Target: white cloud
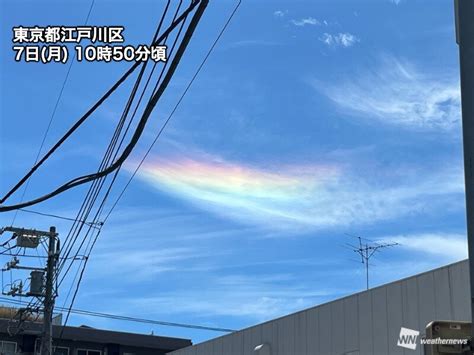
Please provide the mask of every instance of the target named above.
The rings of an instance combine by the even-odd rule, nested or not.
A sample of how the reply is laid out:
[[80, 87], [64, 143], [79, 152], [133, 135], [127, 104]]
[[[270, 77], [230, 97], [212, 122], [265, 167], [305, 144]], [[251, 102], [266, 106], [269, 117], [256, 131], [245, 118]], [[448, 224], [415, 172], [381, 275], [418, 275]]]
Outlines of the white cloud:
[[153, 187], [165, 193], [174, 195], [216, 215], [242, 222], [247, 225], [262, 226], [271, 230], [281, 230], [314, 229], [369, 224], [398, 218], [409, 215], [416, 215], [441, 208], [460, 208], [464, 187], [461, 167], [440, 167], [436, 172], [429, 168], [425, 171], [420, 169], [392, 172], [387, 176], [382, 172], [374, 172], [369, 176], [362, 176], [346, 167], [315, 165], [277, 166], [272, 169], [229, 162], [219, 157], [206, 155], [196, 155], [191, 158], [172, 158], [155, 160], [143, 167], [140, 177]]
[[451, 261], [461, 260], [467, 258], [467, 236], [462, 234], [438, 233], [423, 233], [419, 234], [399, 235], [386, 237], [379, 240], [379, 241], [384, 242], [390, 241], [400, 243], [400, 247], [414, 251], [424, 253], [438, 258], [441, 257], [449, 259]]
[[[113, 313], [133, 314], [169, 320], [170, 315], [179, 315], [186, 319], [199, 318], [215, 319], [215, 315], [228, 316], [234, 320], [259, 321], [272, 318], [320, 303], [341, 293], [339, 289], [321, 288], [314, 289], [313, 284], [292, 271], [300, 267], [321, 269], [321, 265], [338, 265], [332, 260], [296, 257], [290, 258], [273, 258], [265, 253], [252, 254], [244, 240], [254, 241], [263, 235], [256, 229], [227, 230], [222, 226], [213, 226], [203, 221], [202, 215], [194, 216], [194, 220], [182, 219], [172, 211], [150, 208], [130, 208], [120, 211], [104, 230], [89, 262], [81, 291], [81, 302], [90, 308], [91, 306]], [[202, 232], [201, 228], [215, 235], [208, 241], [207, 236], [192, 240], [187, 239], [189, 233]], [[76, 275], [74, 268], [63, 286], [67, 291]], [[57, 304], [63, 305], [67, 292], [60, 294]], [[130, 290], [136, 290], [140, 295], [130, 297]], [[321, 272], [321, 277], [327, 277], [327, 272]], [[261, 245], [266, 245], [265, 240], [260, 240]], [[312, 278], [319, 271], [312, 271]], [[234, 240], [228, 233], [234, 234]], [[192, 321], [200, 324], [204, 321]], [[280, 271], [271, 266], [276, 266]]]
[[230, 43], [223, 48], [225, 48], [229, 49], [245, 47], [253, 46], [262, 47], [269, 47], [280, 46], [283, 44], [282, 43], [275, 41], [257, 39], [254, 39], [250, 40], [243, 40], [237, 41]]
[[288, 11], [286, 10], [282, 11], [284, 10], [277, 10], [273, 13], [274, 17], [281, 18], [285, 16], [286, 16], [286, 15]]
[[[416, 232], [404, 234], [390, 235], [374, 239], [378, 243], [398, 243], [400, 245], [381, 250], [373, 255], [370, 273], [371, 285], [375, 286], [408, 277], [452, 263], [463, 260], [467, 258], [467, 238], [465, 234], [442, 232], [434, 231], [436, 232]], [[359, 273], [360, 277], [365, 277], [362, 264], [356, 269]]]
[[389, 0], [390, 2], [396, 5], [399, 5], [401, 2], [401, 0]]
[[322, 24], [316, 19], [312, 17], [306, 17], [308, 18], [296, 19], [291, 20], [291, 23], [295, 25], [295, 26], [302, 27], [307, 25], [316, 26], [314, 25], [318, 25]]
[[194, 286], [190, 286], [188, 290], [177, 293], [162, 292], [162, 295], [130, 299], [128, 307], [139, 313], [154, 309], [159, 310], [163, 314], [190, 314], [202, 317], [228, 316], [237, 317], [244, 317], [261, 321], [267, 320], [305, 308], [324, 301], [334, 295], [334, 290], [320, 288], [316, 289], [310, 286], [297, 284], [290, 286], [283, 284], [291, 279], [291, 275], [279, 274], [253, 276], [245, 275], [229, 275], [213, 277], [206, 280], [206, 287], [198, 290]]
[[356, 43], [360, 41], [357, 37], [350, 33], [342, 33], [334, 34], [324, 33], [320, 40], [321, 41], [327, 45], [330, 46], [334, 47], [338, 46], [347, 48], [352, 46]]
[[[196, 248], [186, 248], [182, 247], [166, 248], [156, 248], [143, 246], [142, 248], [123, 245], [121, 250], [127, 249], [127, 253], [121, 253], [120, 248], [112, 248], [107, 251], [103, 251], [96, 252], [93, 262], [91, 266], [94, 271], [93, 278], [100, 278], [109, 277], [117, 272], [117, 270], [121, 270], [122, 277], [126, 277], [132, 282], [142, 281], [161, 273], [175, 271], [182, 267], [186, 261], [198, 259], [211, 256], [210, 252], [204, 253]], [[120, 258], [116, 256], [120, 254]]]
[[460, 120], [460, 93], [458, 81], [455, 74], [445, 74], [429, 75], [421, 72], [408, 62], [391, 57], [384, 57], [379, 64], [359, 74], [354, 74], [351, 78], [335, 84], [325, 84], [313, 82], [315, 88], [324, 94], [341, 108], [362, 118], [419, 130], [448, 130], [458, 127]]

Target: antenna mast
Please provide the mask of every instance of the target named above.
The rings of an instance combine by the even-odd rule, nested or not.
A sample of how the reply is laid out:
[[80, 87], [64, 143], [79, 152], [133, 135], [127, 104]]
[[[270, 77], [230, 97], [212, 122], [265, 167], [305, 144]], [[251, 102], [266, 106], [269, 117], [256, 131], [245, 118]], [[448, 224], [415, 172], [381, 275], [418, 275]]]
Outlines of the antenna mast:
[[361, 237], [356, 237], [359, 241], [359, 246], [354, 246], [349, 244], [353, 251], [357, 253], [361, 256], [361, 262], [365, 265], [366, 273], [366, 285], [367, 291], [369, 288], [369, 262], [371, 258], [375, 253], [381, 249], [396, 246], [400, 243], [385, 243], [367, 242], [363, 242]]

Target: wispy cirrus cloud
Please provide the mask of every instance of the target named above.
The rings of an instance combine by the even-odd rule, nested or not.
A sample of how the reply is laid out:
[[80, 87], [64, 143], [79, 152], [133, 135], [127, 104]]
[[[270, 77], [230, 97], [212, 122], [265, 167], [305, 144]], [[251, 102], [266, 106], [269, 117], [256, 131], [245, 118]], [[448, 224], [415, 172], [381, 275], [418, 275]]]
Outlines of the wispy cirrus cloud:
[[288, 12], [287, 10], [276, 10], [277, 11], [274, 11], [273, 15], [275, 16], [273, 17], [280, 18], [285, 17]]
[[169, 291], [161, 295], [130, 299], [128, 303], [130, 307], [140, 313], [144, 311], [144, 304], [147, 310], [158, 309], [170, 314], [191, 314], [203, 317], [228, 316], [237, 317], [244, 317], [255, 320], [263, 321], [314, 305], [343, 292], [336, 290], [309, 287], [303, 284], [287, 284], [295, 276], [275, 273], [270, 275], [259, 275], [255, 276], [238, 274], [230, 274], [223, 276], [214, 276], [206, 280], [206, 289], [197, 291], [192, 285], [187, 292], [174, 293]]
[[[101, 239], [88, 266], [87, 283], [99, 283], [100, 287], [83, 288], [95, 291], [82, 294], [82, 302], [101, 302], [100, 309], [117, 313], [153, 316], [158, 319], [169, 319], [170, 315], [183, 317], [189, 319], [197, 317], [209, 321], [216, 320], [216, 316], [229, 316], [234, 321], [261, 321], [304, 308], [348, 292], [337, 288], [315, 288], [296, 272], [299, 267], [312, 268], [338, 264], [331, 259], [323, 262], [323, 258], [274, 258], [269, 254], [253, 253], [243, 241], [247, 238], [253, 242], [261, 237], [257, 229], [233, 231], [203, 223], [203, 214], [194, 215], [194, 220], [182, 219], [172, 211], [150, 208], [130, 208], [120, 212], [121, 216], [114, 216], [113, 229], [105, 229]], [[189, 241], [185, 234], [200, 232], [202, 228], [213, 234], [210, 241], [205, 235]], [[136, 289], [139, 283], [140, 297], [130, 297], [129, 289]], [[327, 271], [314, 271], [312, 277], [327, 278]], [[265, 239], [260, 239], [260, 245], [268, 244]], [[71, 272], [71, 281], [75, 274]], [[233, 237], [225, 234], [231, 232]], [[174, 224], [171, 229], [168, 223]], [[173, 229], [178, 229], [177, 235]]]
[[384, 56], [373, 69], [368, 69], [336, 84], [323, 84], [314, 80], [313, 85], [317, 90], [325, 95], [340, 108], [364, 120], [374, 120], [378, 122], [419, 130], [450, 130], [458, 126], [460, 121], [460, 93], [458, 81], [455, 75], [440, 74], [432, 75], [421, 71], [408, 61], [400, 60], [391, 56]]
[[303, 27], [308, 25], [311, 26], [321, 25], [321, 22], [315, 18], [311, 17], [305, 17], [307, 18], [296, 19], [292, 19], [291, 22], [294, 25], [299, 27]]
[[467, 258], [467, 238], [465, 234], [447, 233], [418, 233], [414, 234], [398, 235], [381, 238], [379, 241], [384, 242], [390, 241], [399, 243], [401, 248], [433, 256], [437, 258], [442, 257], [449, 258], [449, 261], [459, 260]]
[[320, 39], [320, 40], [328, 46], [333, 47], [342, 47], [346, 48], [350, 47], [354, 45], [358, 42], [360, 42], [359, 37], [358, 39], [355, 35], [345, 32], [347, 33], [342, 33], [334, 34], [324, 33]]
[[121, 270], [121, 277], [125, 277], [133, 282], [140, 282], [156, 275], [167, 272], [178, 271], [190, 262], [199, 259], [207, 258], [214, 254], [209, 251], [204, 252], [195, 247], [152, 248], [145, 246], [136, 246], [131, 248], [124, 245], [122, 250], [126, 248], [128, 249], [126, 253], [122, 253], [118, 259], [116, 256], [120, 252], [118, 248], [112, 248], [107, 251], [101, 251], [96, 253], [93, 265], [93, 278], [100, 278], [109, 277], [115, 274], [117, 270]]
[[457, 206], [464, 191], [461, 169], [447, 167], [435, 172], [409, 171], [383, 176], [378, 179], [360, 175], [346, 166], [339, 165], [307, 164], [288, 166], [261, 167], [253, 165], [227, 161], [219, 157], [206, 154], [196, 154], [185, 158], [181, 157], [155, 158], [141, 168], [140, 178], [151, 186], [165, 193], [172, 194], [214, 214], [248, 224], [261, 226], [275, 230], [293, 228], [313, 229], [352, 225], [369, 224], [415, 214], [449, 205]]
[[224, 46], [224, 48], [229, 49], [245, 47], [251, 46], [254, 47], [269, 47], [280, 46], [283, 44], [280, 42], [270, 40], [258, 39], [250, 39], [248, 40], [242, 40], [233, 42], [228, 44], [229, 45]]
[[[384, 255], [375, 254], [374, 259], [375, 263], [375, 267], [372, 272], [377, 284], [382, 284], [390, 280], [396, 280], [405, 277], [407, 277], [451, 263], [463, 260], [467, 258], [467, 239], [466, 234], [434, 231], [436, 232], [415, 232], [403, 234], [390, 235], [375, 239], [378, 243], [393, 242], [397, 242], [399, 245], [384, 252]], [[397, 258], [389, 258], [392, 253], [397, 253]]]

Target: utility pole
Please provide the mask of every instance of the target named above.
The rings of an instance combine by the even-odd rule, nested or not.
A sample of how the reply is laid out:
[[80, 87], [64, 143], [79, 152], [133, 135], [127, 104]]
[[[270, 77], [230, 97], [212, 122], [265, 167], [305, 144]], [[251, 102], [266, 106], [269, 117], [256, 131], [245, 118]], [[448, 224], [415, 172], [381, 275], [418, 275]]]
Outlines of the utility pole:
[[395, 246], [400, 244], [396, 243], [386, 243], [382, 244], [378, 243], [363, 243], [361, 237], [357, 237], [359, 241], [359, 247], [348, 244], [354, 252], [358, 253], [361, 257], [361, 262], [365, 265], [366, 275], [366, 289], [369, 290], [369, 261], [374, 254], [380, 249]]
[[10, 240], [16, 239], [16, 247], [21, 248], [27, 248], [36, 249], [46, 238], [48, 245], [48, 251], [46, 267], [39, 267], [21, 266], [18, 258], [18, 254], [14, 256], [12, 261], [7, 263], [6, 267], [1, 271], [3, 272], [15, 269], [31, 271], [30, 278], [30, 291], [24, 294], [22, 281], [19, 285], [12, 285], [11, 290], [4, 294], [11, 296], [32, 297], [43, 298], [43, 329], [41, 335], [41, 355], [52, 355], [52, 322], [56, 292], [54, 289], [54, 280], [56, 268], [56, 264], [59, 257], [59, 241], [57, 232], [55, 227], [50, 227], [49, 231], [43, 231], [13, 227], [7, 227], [0, 230], [0, 235], [4, 232], [12, 232], [13, 234]]
[[[459, 47], [461, 92], [462, 114], [463, 143], [464, 153], [464, 165], [466, 200], [467, 230], [470, 283], [471, 325], [474, 320], [474, 1], [470, 0], [455, 0], [456, 40]], [[472, 331], [471, 336], [474, 340], [474, 327], [470, 326]], [[474, 350], [474, 341], [471, 344], [471, 350]]]
[[53, 282], [57, 257], [56, 248], [56, 227], [50, 227], [49, 236], [48, 256], [47, 261], [44, 305], [43, 331], [41, 345], [41, 355], [52, 355], [52, 321], [54, 306], [54, 301]]

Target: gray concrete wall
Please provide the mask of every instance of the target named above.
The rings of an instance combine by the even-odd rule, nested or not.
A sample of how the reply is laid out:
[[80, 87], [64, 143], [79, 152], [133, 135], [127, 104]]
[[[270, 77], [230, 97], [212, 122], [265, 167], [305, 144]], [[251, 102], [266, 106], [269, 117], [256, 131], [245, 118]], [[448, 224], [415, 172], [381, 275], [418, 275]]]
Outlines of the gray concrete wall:
[[[424, 334], [424, 327], [432, 320], [449, 320], [470, 321], [469, 286], [469, 273], [467, 260], [375, 288], [258, 325], [171, 353], [175, 355], [264, 355], [381, 355], [388, 354], [421, 355], [422, 351], [419, 345], [416, 351], [406, 350], [397, 346], [397, 342], [401, 326], [417, 330]], [[254, 347], [263, 343], [270, 345], [271, 351], [267, 345], [260, 352], [254, 352]]]

